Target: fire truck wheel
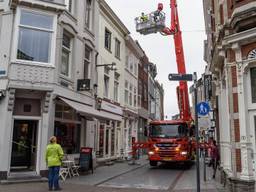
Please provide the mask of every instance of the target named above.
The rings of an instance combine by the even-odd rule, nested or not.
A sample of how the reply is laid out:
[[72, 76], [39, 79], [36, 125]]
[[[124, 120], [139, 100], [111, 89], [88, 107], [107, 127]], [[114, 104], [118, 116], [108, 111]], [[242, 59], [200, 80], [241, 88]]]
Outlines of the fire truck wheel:
[[150, 161], [150, 166], [157, 166], [157, 161]]

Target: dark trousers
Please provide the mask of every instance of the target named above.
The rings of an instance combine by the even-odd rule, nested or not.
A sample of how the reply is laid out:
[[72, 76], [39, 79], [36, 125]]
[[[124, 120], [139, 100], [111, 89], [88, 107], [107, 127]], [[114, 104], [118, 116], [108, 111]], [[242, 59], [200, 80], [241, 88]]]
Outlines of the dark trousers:
[[60, 188], [59, 187], [59, 173], [60, 167], [58, 166], [52, 166], [54, 167], [49, 167], [49, 171], [48, 178], [49, 189], [53, 189], [53, 187], [56, 189]]
[[212, 161], [213, 173], [213, 178], [215, 178], [216, 172], [218, 164], [218, 163], [217, 159], [213, 158], [212, 157]]

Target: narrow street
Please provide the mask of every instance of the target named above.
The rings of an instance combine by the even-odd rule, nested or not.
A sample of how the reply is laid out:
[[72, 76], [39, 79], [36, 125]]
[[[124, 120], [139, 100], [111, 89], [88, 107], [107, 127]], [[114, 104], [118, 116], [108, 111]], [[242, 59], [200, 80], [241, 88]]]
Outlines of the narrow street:
[[[146, 159], [142, 159], [135, 165], [130, 165], [126, 162], [118, 163], [113, 164], [115, 165], [98, 167], [93, 174], [80, 175], [79, 177], [70, 178], [61, 183], [64, 192], [65, 191], [79, 192], [84, 190], [94, 192], [102, 191], [106, 192], [111, 191], [122, 191], [126, 192], [141, 191], [168, 191], [181, 192], [196, 191], [196, 173], [194, 164], [188, 169], [184, 169], [182, 165], [172, 164], [174, 165], [166, 165], [162, 164], [157, 167], [150, 167]], [[37, 183], [32, 185], [30, 184], [1, 185], [0, 192], [15, 192], [19, 188], [19, 192], [39, 192], [47, 190], [47, 183]], [[222, 186], [218, 183], [220, 179], [218, 172], [216, 181], [211, 178], [211, 169], [207, 167], [207, 181], [205, 182], [201, 179], [201, 191], [215, 192], [222, 191]], [[201, 172], [201, 178], [203, 178], [203, 172]]]

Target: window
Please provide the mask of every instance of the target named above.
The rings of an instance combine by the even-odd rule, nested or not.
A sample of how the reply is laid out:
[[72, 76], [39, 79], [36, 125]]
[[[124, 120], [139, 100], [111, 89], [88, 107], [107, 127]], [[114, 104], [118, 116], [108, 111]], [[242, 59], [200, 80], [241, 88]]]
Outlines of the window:
[[104, 95], [107, 99], [108, 98], [109, 92], [109, 77], [105, 75], [104, 76]]
[[137, 77], [138, 71], [138, 66], [135, 62], [134, 67], [134, 73]]
[[84, 79], [89, 79], [90, 75], [90, 69], [91, 59], [91, 55], [92, 51], [90, 47], [89, 49], [89, 47], [85, 45], [85, 49], [84, 60]]
[[130, 63], [130, 72], [133, 73], [133, 67], [134, 63], [133, 65], [133, 60], [131, 60]]
[[[254, 123], [255, 135], [256, 133], [256, 116], [254, 116]], [[255, 138], [255, 143], [256, 141], [256, 136]]]
[[115, 57], [119, 59], [120, 59], [120, 41], [117, 39], [115, 39]]
[[114, 101], [118, 102], [119, 101], [118, 96], [119, 98], [119, 90], [118, 92], [119, 87], [119, 83], [118, 80], [119, 82], [119, 77], [120, 75], [119, 74], [115, 72], [115, 76], [114, 87]]
[[119, 84], [116, 80], [114, 83], [114, 101], [118, 102], [118, 90]]
[[92, 6], [92, 0], [86, 0], [86, 4], [85, 15], [85, 26], [89, 29], [90, 29], [91, 21], [91, 14], [92, 10], [91, 12]]
[[64, 152], [65, 153], [69, 154], [74, 153], [78, 153], [80, 149], [80, 145], [81, 117], [77, 115], [76, 111], [74, 109], [67, 105], [65, 105], [61, 103], [56, 103], [55, 112], [54, 134], [57, 138], [58, 142], [62, 145]]
[[129, 65], [129, 56], [127, 54], [125, 64], [126, 69], [128, 69]]
[[72, 0], [65, 0], [66, 10], [68, 10], [71, 14], [72, 12], [72, 8], [73, 4]]
[[62, 46], [62, 57], [61, 70], [61, 74], [66, 76], [69, 77], [70, 77], [71, 59], [71, 38], [69, 34], [68, 34], [64, 31], [63, 35]]
[[141, 107], [141, 95], [138, 95], [138, 107]]
[[129, 91], [130, 89], [129, 96], [129, 105], [132, 106], [132, 95], [133, 87], [130, 83], [130, 87]]
[[251, 89], [252, 99], [252, 103], [256, 103], [256, 67], [252, 68], [251, 68], [250, 72], [251, 78]]
[[110, 52], [111, 50], [111, 32], [107, 29], [105, 29], [105, 48], [109, 50]]
[[17, 51], [17, 59], [31, 61], [46, 63], [51, 63], [51, 48], [53, 32], [53, 16], [45, 15], [33, 12], [22, 10], [21, 12], [19, 28], [18, 50]]
[[128, 81], [125, 81], [125, 104], [128, 104], [128, 97], [129, 93], [128, 86]]
[[135, 86], [134, 89], [134, 107], [137, 107], [137, 90]]

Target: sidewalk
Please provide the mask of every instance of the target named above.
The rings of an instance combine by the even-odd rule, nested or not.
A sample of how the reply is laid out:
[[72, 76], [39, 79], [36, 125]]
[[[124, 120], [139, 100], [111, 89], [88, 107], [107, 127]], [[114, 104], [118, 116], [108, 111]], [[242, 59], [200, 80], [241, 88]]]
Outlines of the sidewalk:
[[[212, 167], [208, 167], [206, 164], [206, 181], [204, 181], [204, 171], [203, 162], [201, 159], [200, 164], [200, 187], [201, 191], [214, 192], [226, 192], [226, 191], [220, 183], [220, 171], [218, 170], [216, 171], [216, 175], [215, 179], [212, 178], [213, 172], [213, 171]], [[174, 191], [181, 192], [196, 192], [196, 177], [197, 179], [196, 170], [196, 165], [195, 165], [192, 167], [183, 174], [177, 183], [174, 189]], [[185, 181], [187, 182], [182, 182]]]
[[141, 159], [137, 160], [135, 165], [130, 165], [131, 161], [116, 162], [112, 165], [106, 166], [101, 166], [95, 169], [93, 174], [81, 175], [78, 177], [76, 177], [69, 179], [66, 180], [65, 183], [79, 184], [88, 185], [99, 185], [103, 182], [107, 181], [113, 178], [126, 173], [132, 171], [148, 164], [147, 156], [143, 156]]
[[[79, 192], [83, 191], [92, 192], [136, 192], [157, 192], [155, 191], [162, 192], [196, 192], [196, 166], [194, 165], [189, 169], [180, 172], [180, 176], [174, 184], [173, 188], [170, 187], [168, 190], [151, 190], [147, 189], [127, 188], [117, 188], [100, 187], [101, 184], [110, 180], [115, 177], [120, 176], [144, 166], [148, 166], [148, 161], [146, 155], [141, 159], [136, 161], [137, 165], [129, 165], [127, 161], [120, 162], [116, 162], [112, 165], [108, 166], [103, 166], [99, 167], [95, 170], [93, 174], [89, 173], [85, 175], [80, 175], [79, 177], [69, 178], [64, 182], [61, 182], [61, 186], [63, 187], [63, 191], [68, 192]], [[30, 183], [26, 184], [0, 185], [0, 192], [44, 192], [48, 190], [47, 183]], [[220, 173], [221, 172], [217, 171], [216, 179], [212, 179], [212, 168], [206, 167], [207, 171], [207, 180], [205, 183], [203, 180], [203, 165], [201, 161], [201, 192], [224, 192], [224, 191], [220, 183]]]

